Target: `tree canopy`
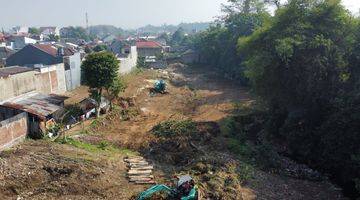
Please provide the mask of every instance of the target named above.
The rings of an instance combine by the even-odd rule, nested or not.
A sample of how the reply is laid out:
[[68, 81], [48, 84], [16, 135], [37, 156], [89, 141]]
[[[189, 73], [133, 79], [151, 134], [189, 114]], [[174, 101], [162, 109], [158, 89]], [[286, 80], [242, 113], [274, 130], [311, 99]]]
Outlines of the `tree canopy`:
[[[91, 95], [100, 105], [101, 100], [102, 90], [107, 88], [111, 88], [118, 76], [119, 62], [115, 56], [111, 53], [107, 52], [99, 52], [97, 53], [93, 53], [88, 55], [83, 63], [81, 67], [82, 71], [83, 83], [84, 85], [89, 86]], [[97, 108], [97, 115], [99, 115], [99, 108]]]
[[[266, 116], [262, 134], [268, 134], [268, 138], [275, 138], [284, 142], [289, 150], [289, 155], [298, 160], [327, 174], [341, 186], [350, 197], [360, 197], [360, 86], [360, 20], [352, 16], [341, 4], [340, 0], [290, 0], [284, 4], [280, 5], [280, 1], [242, 0], [229, 0], [230, 4], [224, 7], [225, 15], [214, 25], [207, 30], [196, 36], [194, 45], [201, 55], [205, 63], [222, 72], [228, 77], [249, 85], [266, 109]], [[277, 8], [274, 17], [267, 13], [265, 5], [270, 3]]]

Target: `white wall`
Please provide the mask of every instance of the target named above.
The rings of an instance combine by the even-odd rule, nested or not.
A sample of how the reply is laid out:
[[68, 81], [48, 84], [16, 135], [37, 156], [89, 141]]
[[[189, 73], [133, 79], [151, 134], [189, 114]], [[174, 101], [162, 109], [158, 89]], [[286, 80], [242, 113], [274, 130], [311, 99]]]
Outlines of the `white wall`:
[[74, 56], [69, 56], [69, 59], [70, 69], [65, 71], [66, 87], [67, 91], [73, 90], [74, 89], [80, 86], [81, 80], [81, 54], [78, 52], [73, 55]]
[[131, 49], [131, 51], [127, 58], [121, 58], [119, 59], [120, 63], [119, 73], [121, 74], [125, 74], [130, 72], [136, 67], [137, 63], [137, 61], [138, 55], [136, 46], [132, 46]]

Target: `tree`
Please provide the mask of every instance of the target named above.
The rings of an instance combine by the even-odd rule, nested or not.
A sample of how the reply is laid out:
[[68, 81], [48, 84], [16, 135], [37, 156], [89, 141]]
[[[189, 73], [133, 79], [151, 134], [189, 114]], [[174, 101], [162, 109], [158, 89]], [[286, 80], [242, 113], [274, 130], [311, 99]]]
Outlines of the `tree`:
[[[225, 15], [217, 23], [213, 25], [207, 30], [196, 35], [192, 40], [192, 46], [199, 52], [202, 59], [210, 66], [219, 70], [225, 76], [246, 85], [248, 81], [244, 74], [244, 67], [242, 63], [243, 59], [243, 56], [238, 54], [237, 49], [237, 42], [239, 37], [251, 35], [256, 29], [261, 27], [265, 23], [270, 20], [270, 15], [264, 11], [264, 4], [255, 4], [259, 1], [246, 1], [241, 0], [237, 1], [229, 1], [231, 5], [224, 6]], [[254, 5], [258, 6], [254, 9]], [[249, 6], [251, 8], [244, 8]]]
[[103, 89], [110, 88], [114, 83], [117, 77], [119, 66], [119, 62], [113, 53], [105, 52], [100, 52], [98, 53], [93, 53], [88, 55], [83, 63], [81, 67], [83, 80], [84, 85], [88, 86], [92, 97], [96, 100], [97, 104], [96, 110], [99, 117], [100, 112], [100, 106]]
[[50, 35], [49, 36], [48, 41], [53, 41], [58, 42], [60, 39], [61, 38], [57, 35], [52, 34]]
[[178, 28], [176, 32], [172, 35], [171, 42], [172, 45], [178, 45], [182, 43], [185, 37], [185, 33], [184, 29], [180, 27], [181, 28]]
[[40, 30], [38, 28], [34, 27], [30, 27], [29, 29], [29, 33], [31, 34], [38, 35], [40, 34]]
[[98, 45], [96, 46], [92, 49], [96, 52], [107, 51], [108, 49], [109, 48], [105, 45]]
[[94, 36], [89, 34], [88, 33], [86, 29], [82, 27], [77, 27], [69, 26], [71, 27], [66, 27], [62, 28], [61, 35], [62, 38], [68, 38], [81, 39], [87, 41], [94, 39]]
[[360, 164], [360, 115], [360, 91], [359, 87], [360, 69], [360, 37], [359, 33], [360, 21], [352, 16], [344, 9], [339, 0], [290, 0], [288, 4], [280, 7], [272, 20], [247, 37], [239, 38], [239, 53], [244, 55], [244, 64], [247, 76], [250, 80], [253, 90], [265, 103], [269, 111], [264, 131], [286, 143], [292, 157], [306, 163], [312, 167], [332, 175], [332, 179], [349, 191], [354, 199], [360, 196], [359, 186], [360, 174], [359, 170]]
[[147, 66], [147, 64], [145, 60], [145, 57], [143, 57], [139, 56], [137, 59], [137, 68], [146, 68]]
[[121, 77], [116, 77], [112, 84], [107, 87], [106, 89], [109, 97], [110, 97], [110, 104], [112, 109], [113, 107], [113, 101], [114, 99], [119, 97], [120, 93], [125, 91], [126, 87], [127, 87], [125, 82], [124, 81]]

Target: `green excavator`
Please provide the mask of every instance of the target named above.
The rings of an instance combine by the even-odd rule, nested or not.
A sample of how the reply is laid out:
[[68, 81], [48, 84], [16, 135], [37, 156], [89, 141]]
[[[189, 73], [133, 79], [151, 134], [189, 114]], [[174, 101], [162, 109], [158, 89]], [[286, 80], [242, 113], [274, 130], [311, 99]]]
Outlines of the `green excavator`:
[[150, 198], [153, 194], [161, 192], [164, 192], [168, 194], [169, 199], [176, 200], [197, 200], [198, 198], [198, 194], [197, 187], [194, 182], [194, 181], [189, 175], [185, 175], [178, 178], [177, 187], [175, 188], [171, 188], [165, 185], [156, 185], [141, 193], [137, 199], [138, 200], [145, 200], [146, 198]]

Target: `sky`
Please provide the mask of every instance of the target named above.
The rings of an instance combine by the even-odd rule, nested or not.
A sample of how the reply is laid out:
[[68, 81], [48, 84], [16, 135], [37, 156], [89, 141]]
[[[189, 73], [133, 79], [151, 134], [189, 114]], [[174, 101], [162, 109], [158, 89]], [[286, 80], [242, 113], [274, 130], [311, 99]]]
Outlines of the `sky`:
[[[1, 9], [0, 28], [8, 29], [14, 26], [48, 26], [52, 25], [61, 27], [70, 25], [75, 26], [85, 26], [85, 13], [87, 12], [89, 16], [89, 25], [95, 25], [102, 24], [113, 25], [128, 29], [137, 28], [149, 24], [155, 25], [170, 24], [178, 24], [182, 22], [206, 22], [214, 20], [214, 17], [221, 15], [221, 4], [228, 0], [59, 0], [0, 0]], [[360, 0], [343, 0], [343, 4], [354, 13], [358, 13], [360, 6]]]

